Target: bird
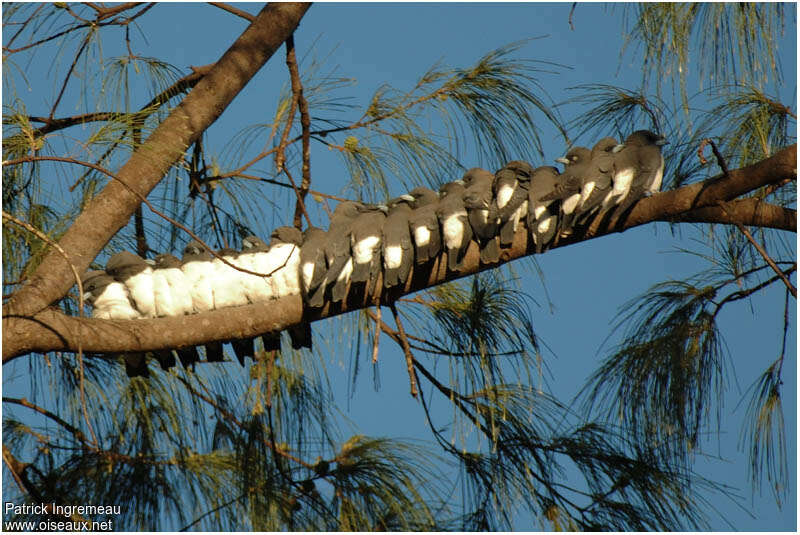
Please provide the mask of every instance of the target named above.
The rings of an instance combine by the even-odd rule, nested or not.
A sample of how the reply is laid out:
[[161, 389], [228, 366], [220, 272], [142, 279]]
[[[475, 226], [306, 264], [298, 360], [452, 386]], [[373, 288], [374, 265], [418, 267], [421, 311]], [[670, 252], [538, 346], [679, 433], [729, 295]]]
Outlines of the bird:
[[619, 144], [614, 137], [604, 137], [595, 144], [592, 149], [588, 169], [583, 181], [581, 196], [578, 209], [579, 213], [574, 220], [578, 224], [582, 224], [599, 209], [612, 186], [612, 174], [615, 154], [611, 150]]
[[500, 228], [499, 236], [501, 246], [507, 246], [512, 243], [520, 221], [526, 217], [528, 209], [528, 191], [533, 168], [529, 163], [516, 160], [510, 162], [496, 173], [493, 188], [494, 196], [489, 216], [493, 219], [499, 220]]
[[351, 222], [351, 245], [353, 264], [353, 271], [351, 277], [352, 283], [367, 283], [370, 290], [380, 271], [381, 261], [381, 253], [382, 231], [386, 218], [388, 208], [385, 204], [369, 205], [361, 204], [359, 208], [359, 215]]
[[168, 253], [164, 253], [156, 256], [153, 261], [153, 283], [156, 313], [157, 317], [172, 316], [178, 316], [193, 313], [193, 307], [191, 293], [191, 286], [181, 269], [181, 261], [173, 255]]
[[439, 194], [429, 188], [419, 186], [408, 192], [414, 199], [413, 210], [409, 217], [409, 227], [411, 235], [414, 241], [416, 262], [421, 264], [436, 258], [441, 250], [441, 237], [437, 211], [439, 200]]
[[331, 301], [340, 302], [343, 298], [353, 270], [353, 262], [351, 254], [351, 225], [358, 215], [360, 203], [353, 201], [343, 201], [337, 205], [331, 218], [326, 244], [324, 250], [328, 268], [325, 277], [324, 287], [331, 284]]
[[382, 243], [383, 247], [383, 261], [384, 271], [383, 286], [387, 288], [403, 284], [407, 281], [414, 261], [414, 250], [411, 237], [409, 220], [412, 214], [412, 208], [415, 198], [409, 194], [404, 194], [387, 202], [389, 210], [383, 229]]
[[[92, 308], [92, 317], [100, 319], [135, 319], [143, 317], [140, 311], [135, 308], [129, 296], [129, 292], [126, 286], [105, 272], [97, 270], [89, 270], [82, 275], [81, 282], [84, 291], [83, 298]], [[127, 377], [149, 377], [149, 370], [146, 360], [146, 356], [142, 353], [123, 353], [122, 355]]]
[[660, 190], [663, 178], [664, 160], [660, 147], [669, 142], [664, 137], [647, 130], [638, 130], [629, 135], [622, 144], [616, 146], [611, 150], [615, 155], [614, 159], [613, 188], [606, 197], [603, 204], [605, 209], [615, 205], [620, 207], [620, 213], [624, 213], [632, 205], [641, 198], [652, 194]]
[[317, 291], [324, 280], [327, 267], [325, 260], [324, 246], [327, 239], [327, 232], [317, 227], [309, 226], [304, 232], [304, 239], [300, 252], [301, 292], [305, 303], [316, 308], [322, 307], [324, 303], [324, 286], [321, 291]]
[[561, 202], [559, 199], [545, 200], [555, 189], [560, 182], [558, 169], [552, 166], [543, 166], [535, 169], [532, 174], [529, 187], [527, 225], [533, 241], [536, 247], [536, 252], [541, 253], [544, 249], [554, 238], [558, 227], [558, 217]]
[[495, 175], [484, 169], [478, 168], [472, 168], [467, 171], [462, 179], [466, 187], [463, 197], [463, 205], [466, 209], [471, 227], [475, 238], [478, 242], [480, 250], [480, 258], [483, 263], [495, 263], [499, 261], [500, 253], [498, 235], [498, 221], [496, 216], [490, 217], [490, 213], [493, 201], [493, 187]]
[[[181, 269], [190, 285], [193, 306], [193, 310], [198, 313], [210, 311], [215, 309], [213, 283], [216, 277], [214, 266], [212, 262], [213, 257], [206, 247], [194, 239], [188, 243], [184, 250]], [[221, 342], [214, 342], [206, 343], [206, 359], [210, 362], [219, 362], [224, 360]]]
[[566, 155], [555, 160], [565, 166], [564, 171], [553, 193], [546, 196], [544, 200], [561, 199], [561, 236], [570, 235], [573, 226], [577, 208], [580, 202], [584, 178], [588, 173], [591, 157], [591, 151], [585, 147], [572, 147]]
[[152, 269], [143, 258], [129, 251], [122, 251], [111, 256], [106, 265], [106, 272], [128, 288], [132, 301], [143, 317], [150, 318], [156, 317], [155, 303], [152, 274]]
[[463, 198], [465, 190], [462, 179], [444, 184], [440, 189], [441, 196], [437, 210], [437, 214], [442, 232], [444, 247], [448, 256], [448, 270], [456, 270], [461, 262], [472, 237], [472, 229], [469, 222], [467, 212], [464, 206]]
[[270, 266], [269, 246], [257, 236], [249, 235], [242, 239], [242, 250], [238, 259], [240, 266], [260, 275], [256, 275], [248, 273], [243, 273], [242, 281], [247, 299], [252, 303], [264, 302], [273, 298], [273, 281], [269, 275], [271, 271]]
[[229, 340], [235, 355], [240, 364], [244, 367], [245, 365], [245, 359], [248, 357], [255, 360], [255, 353], [254, 338], [250, 337], [245, 338]]
[[281, 226], [272, 231], [269, 252], [270, 262], [269, 266], [273, 283], [273, 297], [278, 298], [290, 295], [300, 295], [299, 269], [300, 265], [300, 253], [303, 242], [303, 234], [298, 228], [287, 226]]
[[[303, 243], [303, 234], [297, 227], [283, 226], [275, 229], [271, 235], [270, 254], [277, 267], [272, 276], [274, 281], [275, 297], [281, 297], [300, 294], [300, 259]], [[292, 348], [296, 350], [303, 348], [312, 349], [312, 334], [310, 325], [307, 321], [287, 328], [291, 340]]]
[[223, 248], [216, 253], [220, 255], [212, 260], [213, 274], [212, 285], [215, 309], [245, 305], [249, 303], [245, 287], [244, 279], [247, 274], [224, 262], [223, 259], [233, 265], [240, 266], [239, 257], [240, 253], [233, 248]]

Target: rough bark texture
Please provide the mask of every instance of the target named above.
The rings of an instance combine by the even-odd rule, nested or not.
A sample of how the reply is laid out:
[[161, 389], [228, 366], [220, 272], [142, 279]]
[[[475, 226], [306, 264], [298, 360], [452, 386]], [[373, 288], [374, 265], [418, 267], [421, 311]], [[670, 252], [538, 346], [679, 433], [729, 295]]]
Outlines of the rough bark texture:
[[[327, 305], [322, 309], [304, 310], [301, 296], [287, 297], [276, 301], [226, 309], [178, 318], [118, 321], [83, 319], [67, 316], [52, 308], [21, 316], [3, 318], [3, 362], [30, 352], [76, 351], [80, 335], [82, 350], [90, 352], [111, 352], [173, 348], [282, 330], [301, 321], [312, 321], [336, 315], [378, 302], [389, 303], [398, 297], [438, 284], [497, 267], [480, 263], [477, 245], [472, 242], [464, 259], [464, 269], [459, 272], [447, 272], [445, 255], [426, 266], [417, 266], [405, 288], [398, 288], [388, 293], [366, 293], [363, 288], [352, 288], [346, 302], [336, 306]], [[738, 222], [796, 231], [796, 211], [767, 204], [752, 198], [730, 201], [735, 198], [765, 185], [796, 178], [796, 145], [792, 145], [763, 161], [699, 183], [691, 184], [675, 190], [658, 193], [637, 203], [625, 220], [621, 221], [612, 229], [603, 229], [592, 237], [575, 235], [559, 243], [559, 247], [656, 221], [689, 221], [719, 223]], [[501, 263], [534, 253], [526, 229], [520, 228], [511, 247], [503, 251]], [[72, 284], [69, 275], [65, 275], [67, 288]], [[381, 280], [375, 287], [381, 290]]]
[[[126, 224], [142, 199], [127, 189], [123, 183], [145, 197], [157, 184], [191, 144], [219, 117], [231, 101], [296, 28], [310, 4], [290, 3], [272, 3], [263, 8], [254, 21], [186, 97], [158, 127], [116, 174], [119, 179], [110, 182], [87, 206], [59, 242], [79, 272], [84, 271], [114, 234]], [[66, 294], [74, 282], [69, 265], [61, 255], [54, 251], [46, 256], [25, 287], [15, 294], [4, 307], [4, 330], [7, 326], [5, 317], [9, 315], [30, 315], [40, 311]]]

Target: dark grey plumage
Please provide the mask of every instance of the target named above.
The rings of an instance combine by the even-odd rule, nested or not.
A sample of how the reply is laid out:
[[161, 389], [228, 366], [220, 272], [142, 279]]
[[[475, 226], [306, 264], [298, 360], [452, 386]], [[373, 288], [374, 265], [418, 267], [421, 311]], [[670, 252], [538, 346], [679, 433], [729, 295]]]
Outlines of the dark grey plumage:
[[287, 331], [290, 337], [292, 348], [296, 350], [304, 348], [313, 349], [313, 342], [311, 325], [307, 322], [302, 322], [302, 323], [289, 327]]
[[473, 235], [463, 199], [465, 189], [461, 180], [445, 184], [440, 188], [441, 197], [438, 205], [437, 214], [442, 232], [443, 244], [448, 256], [448, 269], [457, 271]]
[[480, 247], [480, 258], [483, 263], [495, 263], [499, 261], [500, 253], [498, 234], [499, 225], [496, 216], [490, 217], [493, 198], [493, 185], [495, 178], [493, 174], [486, 170], [478, 168], [472, 168], [466, 172], [462, 181], [467, 185], [463, 198], [463, 204], [466, 209], [473, 234]]
[[106, 265], [106, 272], [127, 287], [131, 298], [137, 310], [146, 318], [156, 317], [155, 298], [152, 276], [152, 268], [139, 256], [129, 251], [122, 251], [111, 256]]
[[414, 241], [416, 262], [424, 263], [435, 258], [441, 252], [442, 244], [439, 222], [437, 212], [439, 201], [439, 195], [431, 189], [424, 187], [417, 187], [408, 193], [414, 198], [413, 210], [409, 217], [409, 228]]
[[585, 147], [572, 147], [564, 157], [557, 158], [556, 161], [565, 165], [564, 173], [560, 175], [560, 179], [553, 193], [544, 200], [561, 199], [561, 222], [560, 226], [562, 235], [569, 235], [573, 226], [577, 208], [580, 202], [584, 178], [588, 174], [591, 157], [591, 151]]
[[154, 356], [163, 370], [168, 370], [176, 365], [176, 360], [174, 355], [171, 350], [165, 350], [161, 351], [153, 351]]
[[532, 175], [529, 187], [527, 225], [537, 253], [541, 253], [552, 241], [558, 228], [558, 215], [560, 211], [561, 200], [557, 198], [547, 200], [560, 182], [560, 174], [554, 166], [544, 166], [535, 169]]
[[326, 262], [328, 266], [325, 278], [325, 285], [331, 285], [331, 300], [338, 303], [343, 299], [353, 268], [353, 263], [351, 255], [351, 225], [358, 215], [361, 204], [353, 201], [345, 201], [337, 205], [330, 222], [325, 249]]
[[178, 348], [175, 350], [181, 363], [185, 368], [193, 368], [196, 362], [200, 361], [198, 350], [193, 346], [188, 346], [190, 347]]
[[368, 283], [371, 289], [381, 268], [381, 254], [382, 230], [385, 222], [388, 209], [385, 205], [360, 205], [359, 214], [351, 224], [351, 247], [353, 262], [353, 271], [351, 277], [352, 283]]
[[583, 181], [581, 196], [576, 223], [582, 223], [599, 210], [605, 198], [612, 189], [612, 177], [615, 154], [611, 151], [619, 143], [612, 137], [604, 137], [595, 144], [591, 151], [590, 162], [587, 173]]
[[145, 353], [136, 353], [126, 353], [122, 355], [126, 373], [127, 376], [131, 378], [136, 377], [143, 377], [148, 378], [150, 375]]
[[407, 281], [414, 261], [414, 250], [411, 237], [409, 221], [412, 214], [412, 203], [416, 202], [413, 196], [407, 194], [388, 201], [389, 212], [383, 227], [383, 237], [382, 241], [384, 273], [383, 284], [387, 288], [403, 284]]
[[604, 202], [604, 207], [619, 206], [622, 213], [641, 198], [656, 192], [660, 190], [663, 178], [664, 160], [660, 147], [668, 143], [664, 137], [647, 130], [639, 130], [629, 135], [623, 145], [619, 145], [612, 150], [616, 153], [614, 161], [613, 189]]
[[243, 367], [245, 365], [245, 360], [247, 357], [254, 359], [255, 350], [254, 347], [254, 338], [245, 338], [243, 339], [235, 339], [230, 341], [232, 348], [237, 359]]
[[308, 227], [304, 233], [304, 239], [300, 254], [300, 273], [301, 291], [305, 302], [311, 307], [322, 307], [324, 303], [324, 286], [321, 286], [324, 280], [327, 269], [324, 250], [327, 239], [327, 233], [322, 229], [315, 227]]
[[501, 246], [507, 246], [512, 243], [520, 220], [527, 215], [528, 191], [533, 169], [531, 165], [523, 161], [511, 161], [496, 173], [493, 185], [493, 197], [492, 208], [489, 215], [490, 219], [498, 219], [500, 226], [499, 236]]

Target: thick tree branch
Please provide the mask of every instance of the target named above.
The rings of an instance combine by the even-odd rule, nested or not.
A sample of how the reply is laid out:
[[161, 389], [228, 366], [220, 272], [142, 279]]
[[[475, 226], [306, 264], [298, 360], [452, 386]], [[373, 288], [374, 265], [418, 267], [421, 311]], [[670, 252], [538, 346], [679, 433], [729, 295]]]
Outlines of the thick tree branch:
[[[415, 266], [413, 276], [405, 287], [383, 292], [381, 276], [375, 286], [377, 294], [368, 296], [358, 291], [353, 292], [340, 304], [327, 303], [324, 308], [305, 310], [300, 296], [285, 297], [279, 300], [181, 317], [140, 320], [101, 320], [70, 317], [54, 309], [46, 309], [34, 314], [15, 314], [4, 311], [3, 328], [3, 362], [30, 352], [73, 351], [77, 348], [76, 323], [83, 323], [83, 349], [89, 352], [145, 351], [202, 344], [214, 340], [227, 340], [280, 331], [303, 321], [314, 321], [365, 307], [378, 301], [387, 305], [403, 295], [497, 267], [480, 263], [477, 244], [471, 243], [464, 258], [462, 272], [448, 272], [442, 257], [436, 262]], [[726, 178], [717, 177], [671, 191], [656, 194], [637, 203], [629, 215], [613, 229], [607, 229], [592, 237], [574, 235], [559, 243], [558, 247], [655, 221], [675, 221], [684, 216], [693, 221], [733, 223], [732, 219], [739, 212], [754, 208], [757, 201], [749, 199], [725, 203], [736, 208], [726, 216], [717, 203], [728, 201], [765, 185], [795, 177], [796, 145], [792, 145], [768, 159], [747, 167], [731, 171]], [[532, 254], [534, 250], [524, 227], [518, 231], [510, 248], [502, 250], [501, 263]], [[783, 213], [784, 217], [793, 212], [779, 207], [766, 209]], [[796, 224], [777, 227], [791, 231]]]
[[[184, 99], [131, 157], [117, 174], [122, 181], [134, 187], [139, 194], [146, 196], [199, 136], [215, 121], [244, 86], [295, 29], [310, 4], [286, 3], [271, 3], [262, 10], [254, 21]], [[93, 198], [59, 242], [61, 246], [70, 256], [69, 263], [56, 253], [48, 254], [30, 278], [30, 283], [14, 295], [5, 308], [4, 315], [30, 315], [42, 310], [65, 294], [71, 285], [68, 274], [70, 262], [80, 269], [85, 269], [111, 237], [123, 227], [141, 201], [140, 197], [128, 190], [118, 181], [112, 181], [97, 196]]]

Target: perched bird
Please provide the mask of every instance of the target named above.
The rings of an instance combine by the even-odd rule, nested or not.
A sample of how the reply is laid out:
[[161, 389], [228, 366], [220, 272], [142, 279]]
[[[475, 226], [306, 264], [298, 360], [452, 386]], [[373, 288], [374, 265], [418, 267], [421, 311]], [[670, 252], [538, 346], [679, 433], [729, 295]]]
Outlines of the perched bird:
[[664, 137], [653, 133], [647, 130], [639, 130], [629, 135], [623, 144], [615, 146], [612, 150], [615, 155], [614, 161], [613, 188], [604, 201], [603, 206], [607, 208], [617, 204], [623, 213], [633, 204], [641, 198], [652, 194], [660, 190], [663, 177], [664, 159], [660, 147], [668, 143]]
[[389, 210], [383, 229], [383, 254], [384, 276], [383, 282], [385, 289], [406, 283], [414, 261], [414, 254], [409, 221], [412, 214], [412, 204], [416, 201], [412, 195], [404, 194], [387, 202]]
[[338, 204], [332, 216], [328, 232], [326, 245], [324, 250], [328, 267], [325, 278], [325, 286], [332, 284], [331, 293], [332, 302], [339, 302], [344, 298], [345, 292], [353, 270], [353, 261], [351, 255], [351, 225], [358, 215], [361, 204], [353, 201], [345, 201]]
[[585, 147], [572, 147], [565, 156], [555, 159], [565, 165], [564, 173], [560, 175], [560, 180], [553, 193], [544, 200], [561, 199], [561, 231], [562, 235], [569, 235], [573, 226], [577, 208], [581, 199], [584, 177], [588, 176], [591, 157], [591, 151]]
[[181, 261], [172, 254], [167, 253], [156, 256], [154, 260], [153, 281], [156, 315], [157, 317], [187, 315], [193, 313], [193, 306], [191, 294], [191, 286], [181, 269]]
[[381, 261], [381, 253], [382, 231], [388, 210], [385, 204], [372, 205], [359, 205], [359, 214], [351, 223], [351, 245], [353, 264], [353, 271], [351, 277], [352, 283], [368, 283], [368, 289], [372, 287], [380, 271]]
[[142, 316], [151, 318], [156, 316], [152, 272], [152, 268], [139, 256], [129, 251], [123, 251], [112, 256], [106, 265], [106, 272], [127, 287], [135, 306]]
[[462, 181], [467, 184], [463, 198], [463, 206], [467, 209], [468, 219], [475, 237], [480, 247], [480, 258], [483, 263], [495, 263], [499, 261], [500, 253], [498, 235], [498, 220], [496, 216], [490, 217], [490, 213], [493, 201], [493, 187], [495, 176], [487, 170], [476, 168], [472, 168], [467, 171]]
[[552, 241], [556, 234], [561, 201], [557, 199], [546, 200], [555, 189], [560, 182], [560, 176], [558, 170], [552, 166], [542, 166], [533, 171], [529, 187], [528, 198], [528, 210], [527, 223], [529, 232], [536, 247], [536, 252], [541, 253]]
[[464, 206], [463, 198], [465, 189], [461, 180], [443, 184], [440, 190], [441, 196], [437, 210], [437, 215], [439, 219], [442, 232], [444, 246], [448, 256], [448, 268], [455, 271], [461, 262], [472, 237], [472, 229], [469, 222], [467, 212]]
[[274, 297], [279, 298], [284, 296], [300, 294], [299, 270], [300, 266], [300, 254], [303, 241], [303, 234], [298, 228], [287, 226], [281, 226], [274, 230], [271, 236], [269, 255], [271, 263], [269, 267], [272, 274]]
[[212, 263], [213, 257], [205, 246], [194, 240], [187, 244], [183, 253], [181, 269], [185, 276], [187, 282], [190, 286], [190, 291], [194, 312], [199, 313], [214, 310], [214, 298], [212, 282], [215, 278], [215, 270]]
[[133, 306], [127, 287], [103, 271], [95, 270], [85, 271], [81, 281], [84, 292], [83, 297], [86, 303], [93, 307], [92, 317], [102, 319], [134, 319], [142, 317], [141, 313]]
[[425, 187], [416, 187], [409, 193], [414, 199], [413, 210], [409, 217], [409, 228], [415, 244], [416, 263], [424, 263], [435, 258], [441, 250], [441, 238], [437, 211], [439, 200], [439, 194], [430, 189]]
[[304, 232], [304, 238], [300, 253], [301, 291], [305, 303], [313, 307], [322, 307], [324, 303], [324, 291], [316, 291], [323, 283], [327, 269], [324, 250], [328, 234], [323, 230], [316, 227], [308, 227]]
[[[202, 244], [193, 240], [187, 244], [184, 250], [181, 269], [190, 285], [193, 306], [193, 310], [198, 313], [215, 310], [213, 283], [216, 277], [215, 269], [212, 262], [213, 256]], [[205, 345], [206, 353], [206, 359], [210, 362], [219, 362], [224, 360], [221, 342], [211, 342]]]
[[531, 165], [523, 161], [512, 161], [496, 173], [493, 185], [494, 197], [489, 215], [490, 219], [498, 218], [500, 225], [500, 245], [505, 246], [512, 244], [520, 220], [527, 216], [528, 206], [528, 191], [533, 169]]
[[240, 266], [261, 275], [255, 275], [241, 272], [244, 291], [249, 302], [254, 303], [266, 301], [274, 297], [273, 282], [269, 274], [272, 272], [268, 245], [257, 236], [251, 235], [242, 239], [243, 249], [238, 258]]
[[590, 162], [586, 176], [584, 177], [578, 211], [579, 215], [574, 220], [580, 224], [594, 214], [600, 207], [612, 187], [612, 174], [615, 154], [611, 151], [619, 143], [612, 137], [604, 137], [595, 144], [591, 151]]
[[[103, 271], [91, 270], [83, 274], [81, 282], [84, 292], [84, 299], [92, 308], [92, 317], [102, 319], [134, 319], [142, 317], [141, 313], [134, 308], [129, 296], [127, 287]], [[146, 358], [143, 353], [126, 353], [122, 355], [128, 377], [149, 377], [149, 370], [147, 366]]]
[[216, 257], [212, 260], [213, 274], [212, 285], [215, 309], [245, 305], [249, 302], [245, 288], [244, 280], [247, 273], [239, 271], [232, 266], [225, 263], [222, 259], [234, 265], [240, 265], [238, 257], [240, 253], [233, 248], [223, 248], [216, 253], [223, 259]]
[[255, 359], [254, 354], [255, 356], [254, 338], [251, 338], [247, 338], [230, 340], [235, 355], [242, 366], [245, 366], [245, 359], [248, 357]]

